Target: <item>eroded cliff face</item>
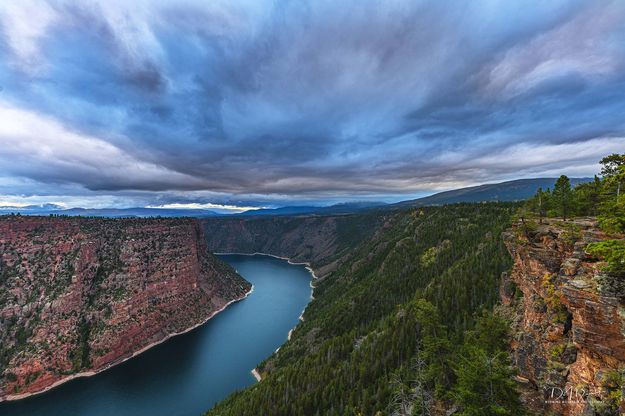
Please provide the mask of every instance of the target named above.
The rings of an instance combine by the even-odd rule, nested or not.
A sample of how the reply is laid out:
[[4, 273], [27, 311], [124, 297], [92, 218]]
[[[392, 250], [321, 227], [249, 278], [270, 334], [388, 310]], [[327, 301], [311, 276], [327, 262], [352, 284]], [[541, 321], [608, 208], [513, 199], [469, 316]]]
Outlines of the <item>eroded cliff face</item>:
[[96, 372], [109, 367], [174, 334], [182, 332], [202, 323], [230, 302], [245, 296], [252, 286], [228, 266], [209, 253], [201, 226], [193, 219], [115, 219], [22, 217], [0, 216], [0, 400], [41, 391], [74, 374]]
[[511, 276], [505, 276], [502, 287], [502, 301], [515, 311], [513, 354], [526, 400], [533, 412], [569, 415], [618, 414], [625, 410], [620, 402], [622, 383], [622, 372], [625, 367], [625, 293], [620, 289], [623, 276], [611, 276], [602, 271], [602, 263], [584, 251], [588, 243], [609, 239], [598, 228], [592, 219], [565, 221], [549, 220], [545, 223], [523, 227], [520, 223], [503, 236], [514, 261]]
[[365, 239], [370, 238], [380, 225], [382, 216], [375, 213], [319, 216], [315, 215], [263, 217], [223, 218], [208, 218], [202, 220], [209, 248], [213, 252], [263, 253], [288, 258], [296, 262], [308, 262], [314, 266], [317, 276], [324, 276], [333, 272], [344, 259], [343, 258], [351, 249]]

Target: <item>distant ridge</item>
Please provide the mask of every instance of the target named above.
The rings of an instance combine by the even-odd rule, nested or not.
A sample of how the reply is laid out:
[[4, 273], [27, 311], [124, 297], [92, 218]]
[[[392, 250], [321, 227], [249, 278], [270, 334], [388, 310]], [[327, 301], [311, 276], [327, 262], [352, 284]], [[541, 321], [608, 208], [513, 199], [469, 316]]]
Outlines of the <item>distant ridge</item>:
[[[538, 188], [553, 188], [557, 178], [532, 178], [480, 185], [441, 192], [426, 197], [398, 202], [393, 204], [385, 204], [381, 202], [349, 202], [326, 206], [289, 206], [274, 208], [251, 210], [244, 212], [230, 214], [201, 209], [171, 209], [138, 207], [134, 208], [72, 208], [66, 209], [54, 204], [33, 205], [22, 207], [0, 206], [0, 215], [13, 214], [46, 216], [51, 214], [56, 215], [120, 218], [145, 217], [194, 217], [199, 218], [223, 216], [238, 217], [317, 215], [348, 214], [376, 208], [398, 208], [415, 206], [440, 205], [464, 202], [515, 201], [527, 199], [534, 195]], [[571, 185], [592, 181], [592, 178], [571, 178]]]
[[326, 206], [289, 206], [270, 209], [262, 209], [246, 211], [238, 214], [233, 214], [236, 216], [289, 216], [311, 214], [341, 214], [352, 213], [368, 209], [386, 206], [386, 204], [381, 202], [349, 202]]
[[252, 210], [244, 212], [230, 214], [201, 209], [183, 209], [145, 208], [141, 207], [129, 208], [71, 208], [65, 209], [55, 204], [33, 205], [21, 207], [0, 206], [0, 215], [15, 214], [37, 216], [59, 215], [70, 216], [124, 218], [173, 217], [192, 217], [201, 218], [221, 216], [290, 216], [316, 214], [334, 214], [351, 213], [371, 208], [383, 206], [386, 204], [379, 202], [350, 202], [327, 206], [288, 206], [284, 207]]
[[[533, 178], [531, 179], [522, 179], [490, 184], [481, 185], [442, 192], [418, 199], [404, 201], [390, 205], [396, 207], [415, 206], [440, 205], [464, 202], [508, 201], [517, 201], [527, 199], [533, 196], [539, 188], [553, 188], [557, 178]], [[587, 182], [594, 180], [591, 178], [570, 178], [572, 186]]]
[[7, 214], [36, 215], [44, 216], [51, 215], [79, 216], [90, 217], [126, 218], [163, 217], [207, 217], [221, 215], [213, 211], [198, 209], [179, 209], [145, 208], [140, 207], [132, 208], [75, 208], [63, 209], [50, 203], [42, 206], [34, 205], [23, 207], [6, 207], [0, 206], [0, 215]]

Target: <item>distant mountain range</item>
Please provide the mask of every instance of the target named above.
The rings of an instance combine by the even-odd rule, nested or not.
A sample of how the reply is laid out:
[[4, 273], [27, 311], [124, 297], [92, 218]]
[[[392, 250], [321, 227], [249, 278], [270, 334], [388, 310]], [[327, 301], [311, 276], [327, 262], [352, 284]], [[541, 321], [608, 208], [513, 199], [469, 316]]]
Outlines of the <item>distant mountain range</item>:
[[[533, 178], [508, 181], [499, 183], [481, 185], [442, 192], [418, 199], [404, 201], [391, 205], [395, 207], [414, 206], [440, 205], [464, 202], [507, 201], [517, 201], [527, 199], [533, 196], [540, 187], [544, 190], [548, 188], [553, 188], [557, 178]], [[594, 180], [591, 178], [570, 178], [571, 184], [574, 186], [578, 184], [588, 182]]]
[[372, 208], [386, 206], [387, 204], [380, 202], [350, 202], [348, 203], [343, 203], [330, 206], [290, 206], [271, 209], [262, 209], [243, 212], [235, 215], [240, 216], [285, 216], [292, 215], [315, 214], [337, 214], [358, 212], [359, 211]]
[[0, 206], [0, 215], [14, 213], [24, 215], [56, 215], [79, 216], [105, 217], [116, 218], [147, 217], [208, 217], [221, 215], [213, 211], [198, 209], [178, 209], [144, 208], [140, 207], [132, 208], [76, 208], [64, 209], [59, 206], [51, 204], [46, 204], [42, 205], [34, 205], [16, 208], [17, 207], [4, 207]]
[[179, 209], [145, 208], [140, 207], [132, 208], [75, 208], [65, 209], [55, 204], [34, 205], [19, 207], [0, 206], [0, 215], [14, 213], [24, 215], [56, 215], [122, 218], [139, 217], [195, 217], [236, 216], [286, 216], [310, 214], [335, 214], [356, 212], [361, 210], [386, 205], [381, 202], [355, 202], [338, 204], [330, 206], [290, 206], [271, 209], [261, 209], [232, 214], [224, 214], [209, 210], [197, 209]]
[[[210, 210], [194, 209], [130, 208], [106, 208], [96, 209], [74, 208], [66, 209], [54, 204], [33, 205], [18, 208], [12, 207], [0, 206], [0, 215], [14, 213], [19, 213], [23, 215], [50, 215], [87, 216], [121, 218], [138, 217], [195, 217], [240, 216], [250, 217], [263, 216], [286, 216], [315, 214], [320, 215], [352, 213], [368, 209], [386, 207], [390, 208], [433, 205], [441, 205], [462, 202], [506, 201], [515, 201], [527, 199], [534, 195], [538, 188], [553, 188], [556, 178], [534, 178], [532, 179], [523, 179], [491, 184], [487, 184], [442, 192], [418, 199], [404, 201], [393, 204], [385, 204], [381, 202], [355, 202], [343, 203], [330, 206], [289, 206], [270, 209], [258, 209], [235, 214], [222, 214]], [[592, 181], [592, 178], [571, 178], [572, 185]]]

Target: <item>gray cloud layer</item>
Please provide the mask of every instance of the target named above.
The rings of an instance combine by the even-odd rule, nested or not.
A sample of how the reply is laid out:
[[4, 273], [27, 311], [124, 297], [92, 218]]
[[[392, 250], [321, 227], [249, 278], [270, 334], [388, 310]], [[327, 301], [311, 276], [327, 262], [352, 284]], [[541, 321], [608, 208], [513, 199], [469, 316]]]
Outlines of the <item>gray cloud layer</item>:
[[0, 177], [25, 179], [4, 187], [4, 194], [37, 193], [33, 183], [90, 194], [153, 192], [180, 199], [180, 191], [196, 191], [197, 197], [244, 198], [288, 197], [319, 198], [410, 193], [485, 181], [560, 173], [587, 174], [596, 171], [596, 161], [603, 153], [625, 150], [625, 3], [621, 1], [477, 1], [461, 3], [446, 1], [156, 1], [26, 1], [0, 6], [0, 159]]

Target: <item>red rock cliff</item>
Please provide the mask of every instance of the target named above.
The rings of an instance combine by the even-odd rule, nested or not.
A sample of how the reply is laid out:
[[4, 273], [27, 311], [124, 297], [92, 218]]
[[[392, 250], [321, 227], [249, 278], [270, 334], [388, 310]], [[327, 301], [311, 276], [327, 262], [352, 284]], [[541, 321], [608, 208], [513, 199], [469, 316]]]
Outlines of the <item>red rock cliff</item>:
[[100, 371], [174, 334], [185, 331], [203, 322], [230, 302], [244, 296], [252, 287], [231, 269], [208, 252], [201, 227], [193, 219], [126, 219], [56, 218], [0, 216], [0, 400], [41, 391], [72, 375]]
[[520, 373], [519, 379], [524, 385], [525, 398], [536, 414], [585, 415], [604, 415], [619, 414], [618, 392], [622, 387], [622, 371], [625, 367], [625, 292], [618, 288], [620, 278], [606, 275], [597, 259], [587, 254], [584, 250], [588, 243], [607, 239], [593, 220], [578, 220], [566, 222], [550, 220], [543, 224], [536, 224], [529, 227], [515, 226], [511, 232], [504, 234], [506, 244], [514, 259], [514, 267], [510, 277], [504, 277], [501, 299], [515, 310], [513, 356]]

